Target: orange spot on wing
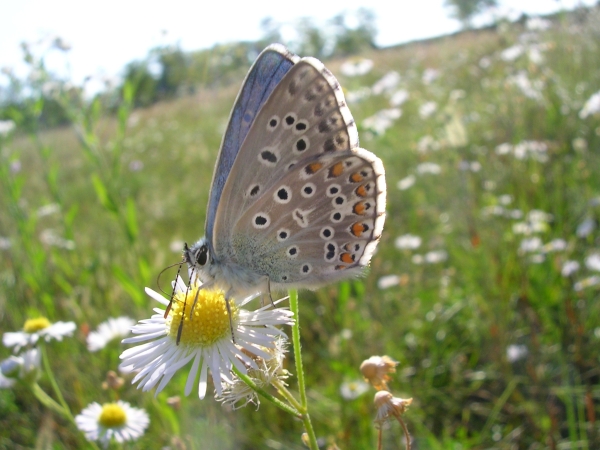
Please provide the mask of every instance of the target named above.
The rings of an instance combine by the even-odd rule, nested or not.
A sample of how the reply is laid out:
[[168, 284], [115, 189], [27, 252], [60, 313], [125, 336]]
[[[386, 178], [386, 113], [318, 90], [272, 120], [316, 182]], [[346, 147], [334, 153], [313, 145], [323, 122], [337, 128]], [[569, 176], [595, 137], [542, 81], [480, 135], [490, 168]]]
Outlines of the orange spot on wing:
[[364, 214], [365, 210], [365, 206], [363, 202], [357, 202], [353, 207], [353, 212], [356, 214], [360, 215]]
[[340, 261], [341, 261], [345, 263], [350, 264], [354, 262], [354, 260], [353, 256], [349, 253], [344, 253], [340, 255]]
[[363, 180], [363, 176], [359, 173], [352, 173], [350, 177], [350, 181], [354, 183], [357, 183]]
[[336, 265], [335, 268], [335, 270], [343, 270], [347, 268], [347, 266], [343, 265]]
[[366, 190], [364, 185], [357, 187], [355, 191], [356, 195], [360, 197], [366, 197], [367, 195], [367, 190]]
[[305, 169], [307, 173], [311, 175], [315, 173], [323, 167], [323, 164], [321, 163], [316, 162], [308, 165], [307, 165]]
[[343, 164], [342, 162], [338, 162], [329, 169], [329, 177], [336, 177], [340, 176], [343, 172]]
[[354, 236], [358, 237], [362, 236], [361, 235], [365, 230], [365, 228], [363, 224], [356, 222], [358, 223], [354, 223], [351, 227], [351, 232]]

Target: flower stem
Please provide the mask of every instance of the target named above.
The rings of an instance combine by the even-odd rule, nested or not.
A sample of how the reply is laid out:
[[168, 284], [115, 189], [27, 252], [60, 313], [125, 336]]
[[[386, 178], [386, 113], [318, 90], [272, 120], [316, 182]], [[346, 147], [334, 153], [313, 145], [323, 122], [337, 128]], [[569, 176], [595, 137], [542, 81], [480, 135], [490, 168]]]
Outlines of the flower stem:
[[294, 350], [294, 355], [296, 370], [296, 374], [298, 381], [298, 387], [300, 395], [300, 400], [302, 408], [302, 419], [308, 438], [308, 443], [311, 450], [318, 450], [318, 446], [315, 434], [308, 411], [308, 405], [306, 391], [305, 380], [301, 355], [300, 334], [299, 309], [298, 302], [298, 295], [296, 290], [289, 290], [290, 309], [294, 314], [295, 323], [292, 326], [292, 339]]
[[65, 418], [70, 419], [69, 415], [65, 409], [58, 403], [53, 399], [35, 382], [29, 385], [34, 396], [46, 407], [60, 415]]
[[[278, 391], [282, 396], [286, 398], [291, 405], [299, 411], [303, 411], [304, 409], [302, 406], [289, 390], [285, 386], [280, 380], [274, 379], [271, 383]], [[300, 412], [298, 417], [300, 418]]]
[[278, 407], [288, 413], [300, 419], [303, 418], [301, 413], [297, 410], [286, 404], [277, 398], [265, 391], [254, 383], [251, 378], [246, 375], [242, 373], [234, 366], [232, 369], [234, 373], [252, 389], [266, 399], [272, 402]]
[[57, 383], [50, 366], [45, 345], [40, 345], [40, 349], [42, 353], [42, 358], [45, 371], [54, 392], [63, 410], [64, 410], [63, 415], [70, 420], [73, 424], [75, 423], [74, 418], [67, 404]]

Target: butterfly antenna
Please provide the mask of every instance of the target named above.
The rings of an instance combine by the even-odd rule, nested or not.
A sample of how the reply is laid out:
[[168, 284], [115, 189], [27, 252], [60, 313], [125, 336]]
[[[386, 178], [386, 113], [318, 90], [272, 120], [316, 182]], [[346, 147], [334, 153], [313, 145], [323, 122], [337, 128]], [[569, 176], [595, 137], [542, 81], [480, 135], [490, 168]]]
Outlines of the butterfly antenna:
[[[185, 293], [183, 310], [180, 323], [178, 327], [176, 342], [176, 345], [179, 345], [180, 340], [183, 329], [183, 327], [185, 316], [188, 294], [190, 290], [190, 286], [193, 281], [194, 277], [195, 267], [193, 267], [190, 276], [187, 288]], [[198, 294], [197, 292], [196, 299]]]
[[164, 290], [160, 289], [159, 280], [163, 272], [168, 269], [177, 265], [179, 266], [178, 269], [175, 281], [170, 298], [170, 301], [165, 311], [164, 315], [164, 319], [167, 318], [171, 310], [174, 299], [177, 284], [180, 274], [181, 268], [185, 260], [184, 258], [180, 263], [171, 265], [162, 270], [159, 274], [157, 278], [157, 285], [159, 285], [159, 289], [165, 294], [167, 293]]

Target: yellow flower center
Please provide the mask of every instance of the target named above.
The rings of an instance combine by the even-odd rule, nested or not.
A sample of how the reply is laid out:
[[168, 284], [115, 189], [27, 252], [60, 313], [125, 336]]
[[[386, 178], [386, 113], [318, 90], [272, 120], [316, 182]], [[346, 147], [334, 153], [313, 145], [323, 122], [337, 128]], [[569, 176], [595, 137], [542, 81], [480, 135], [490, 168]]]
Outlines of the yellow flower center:
[[100, 425], [106, 428], [116, 428], [125, 425], [126, 421], [126, 414], [123, 408], [119, 405], [115, 403], [108, 403], [103, 405], [101, 413], [98, 421]]
[[[222, 291], [215, 291], [203, 289], [194, 284], [188, 289], [186, 301], [186, 292], [180, 292], [175, 295], [170, 313], [166, 321], [167, 334], [176, 339], [182, 318], [184, 322], [180, 339], [180, 343], [196, 347], [208, 347], [223, 338], [231, 334], [230, 324], [225, 297]], [[232, 314], [232, 320], [234, 324], [239, 314], [238, 309], [233, 301], [229, 301]], [[192, 313], [192, 306], [195, 304]]]
[[51, 323], [48, 319], [44, 317], [39, 317], [41, 318], [29, 319], [26, 321], [23, 328], [25, 332], [29, 333], [33, 333], [49, 327]]

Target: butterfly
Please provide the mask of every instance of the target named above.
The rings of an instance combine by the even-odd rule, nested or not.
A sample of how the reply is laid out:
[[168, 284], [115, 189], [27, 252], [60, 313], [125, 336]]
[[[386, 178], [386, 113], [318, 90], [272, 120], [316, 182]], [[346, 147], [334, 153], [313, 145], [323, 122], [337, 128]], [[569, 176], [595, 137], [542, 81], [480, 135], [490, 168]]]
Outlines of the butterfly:
[[271, 289], [313, 288], [360, 274], [370, 261], [382, 233], [385, 217], [386, 189], [384, 170], [381, 160], [369, 151], [359, 148], [357, 128], [336, 78], [316, 58], [296, 56], [280, 44], [271, 44], [260, 54], [247, 75], [233, 107], [215, 167], [208, 205], [204, 237], [190, 247], [185, 246], [183, 260], [206, 287], [223, 289], [227, 298], [252, 293], [270, 293]]

